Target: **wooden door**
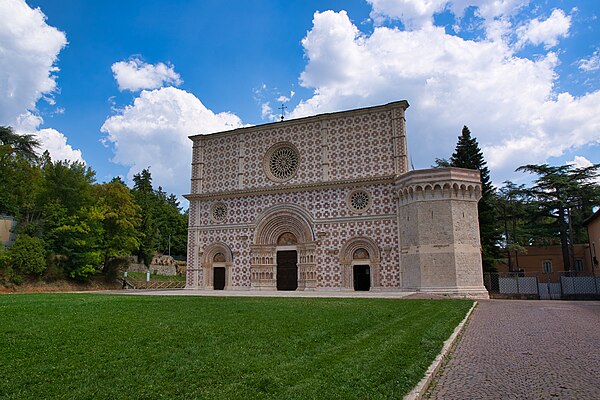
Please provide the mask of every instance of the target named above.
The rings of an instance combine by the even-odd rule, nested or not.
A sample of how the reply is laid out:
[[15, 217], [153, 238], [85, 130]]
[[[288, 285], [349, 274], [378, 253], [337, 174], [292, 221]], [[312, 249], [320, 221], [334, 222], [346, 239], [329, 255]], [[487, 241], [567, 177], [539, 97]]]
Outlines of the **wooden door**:
[[353, 269], [354, 277], [354, 287], [355, 291], [370, 291], [370, 266], [366, 265], [354, 265]]
[[225, 267], [214, 267], [213, 269], [214, 273], [214, 277], [213, 284], [214, 290], [224, 290], [225, 286]]
[[292, 291], [297, 289], [298, 285], [297, 251], [293, 250], [289, 251], [277, 251], [277, 290], [287, 290]]

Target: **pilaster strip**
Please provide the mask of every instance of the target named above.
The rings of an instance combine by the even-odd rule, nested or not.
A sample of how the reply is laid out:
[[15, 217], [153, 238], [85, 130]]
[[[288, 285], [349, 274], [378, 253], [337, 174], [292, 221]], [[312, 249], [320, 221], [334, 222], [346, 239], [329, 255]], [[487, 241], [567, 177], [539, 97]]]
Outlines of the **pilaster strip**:
[[205, 149], [205, 143], [201, 136], [195, 138], [193, 144], [192, 171], [191, 185], [191, 189], [192, 193], [197, 194], [202, 194], [203, 188], [205, 157], [204, 153]]
[[329, 166], [330, 168], [328, 149], [328, 121], [325, 120], [321, 122], [321, 149], [322, 161], [321, 159], [322, 165], [322, 181], [329, 181]]
[[244, 161], [245, 153], [245, 135], [240, 133], [239, 137], [238, 150], [238, 189], [241, 190], [243, 189]]

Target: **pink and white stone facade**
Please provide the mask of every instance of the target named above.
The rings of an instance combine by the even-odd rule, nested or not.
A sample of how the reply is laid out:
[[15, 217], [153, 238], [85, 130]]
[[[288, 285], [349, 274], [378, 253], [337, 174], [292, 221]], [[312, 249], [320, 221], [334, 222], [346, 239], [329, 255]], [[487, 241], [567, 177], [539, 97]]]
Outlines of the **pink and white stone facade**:
[[482, 281], [477, 214], [480, 185], [478, 172], [458, 169], [446, 169], [409, 172], [406, 142], [405, 112], [409, 103], [402, 101], [381, 106], [327, 114], [210, 134], [193, 136], [192, 193], [186, 196], [190, 200], [187, 289], [213, 289], [214, 267], [225, 268], [225, 290], [274, 290], [278, 285], [277, 255], [279, 251], [297, 251], [297, 290], [355, 290], [357, 265], [368, 266], [370, 290], [422, 290], [477, 297], [487, 297]]

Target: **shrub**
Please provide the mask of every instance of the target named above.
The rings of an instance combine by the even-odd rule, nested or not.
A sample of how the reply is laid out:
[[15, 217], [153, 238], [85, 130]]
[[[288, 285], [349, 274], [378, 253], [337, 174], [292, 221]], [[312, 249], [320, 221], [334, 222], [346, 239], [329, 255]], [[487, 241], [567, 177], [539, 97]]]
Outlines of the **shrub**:
[[17, 274], [28, 275], [33, 274], [40, 275], [46, 270], [45, 249], [45, 245], [43, 240], [38, 238], [27, 236], [29, 235], [19, 235], [9, 251], [11, 265], [13, 269]]
[[69, 273], [69, 276], [74, 279], [81, 282], [85, 282], [89, 281], [90, 278], [98, 272], [92, 265], [87, 264], [73, 270]]
[[47, 282], [51, 282], [61, 280], [66, 278], [66, 276], [63, 265], [64, 260], [64, 256], [52, 254], [48, 257], [47, 262], [47, 268], [42, 278]]

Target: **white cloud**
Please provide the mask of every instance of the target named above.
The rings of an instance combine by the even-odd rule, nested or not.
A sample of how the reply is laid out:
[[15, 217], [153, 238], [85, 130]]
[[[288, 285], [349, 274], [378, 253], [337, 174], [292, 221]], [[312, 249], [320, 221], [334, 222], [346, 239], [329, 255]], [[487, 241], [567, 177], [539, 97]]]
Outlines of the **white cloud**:
[[64, 48], [67, 43], [65, 34], [57, 29], [46, 24], [46, 17], [39, 8], [31, 9], [23, 0], [1, 0], [0, 5], [0, 15], [4, 16], [0, 25], [0, 124], [15, 125], [20, 114], [27, 114], [28, 110], [35, 111], [37, 101], [44, 97], [50, 104], [54, 104], [52, 96], [56, 89], [56, 73], [58, 69], [55, 65], [59, 52]]
[[[53, 160], [83, 161], [81, 151], [73, 149], [67, 142], [65, 135], [52, 128], [39, 129], [44, 120], [37, 114], [36, 105], [41, 98], [51, 105], [56, 105], [53, 96], [57, 90], [56, 77], [58, 70], [55, 64], [59, 53], [68, 44], [64, 33], [46, 23], [46, 17], [39, 8], [32, 9], [23, 0], [2, 0], [0, 4], [0, 15], [5, 16], [0, 27], [0, 125], [14, 126], [16, 133], [35, 134], [41, 143], [39, 151], [48, 150]], [[62, 114], [65, 110], [58, 106], [52, 113]]]
[[373, 9], [371, 13], [371, 17], [375, 21], [379, 23], [388, 18], [397, 19], [401, 20], [408, 29], [419, 28], [424, 26], [433, 24], [433, 14], [443, 11], [448, 1], [446, 0], [368, 0], [372, 5]]
[[584, 168], [592, 166], [593, 164], [592, 162], [583, 156], [575, 156], [574, 160], [568, 162], [565, 164], [574, 166], [577, 168]]
[[[567, 165], [572, 165], [576, 168], [585, 168], [593, 166], [595, 164], [583, 156], [576, 156], [575, 155], [574, 160], [566, 162]], [[591, 181], [593, 182], [597, 182], [595, 183], [600, 184], [600, 176], [596, 176], [597, 177]]]
[[272, 108], [268, 102], [266, 102], [261, 104], [261, 115], [262, 119], [266, 119], [273, 120], [275, 119]]
[[[600, 141], [600, 90], [577, 98], [567, 93], [554, 93], [555, 70], [559, 62], [557, 53], [549, 52], [534, 59], [515, 56], [516, 49], [507, 41], [489, 37], [477, 41], [446, 34], [444, 28], [425, 24], [424, 28], [405, 31], [377, 26], [370, 35], [362, 34], [344, 12], [325, 11], [314, 15], [313, 27], [302, 41], [308, 61], [300, 77], [300, 85], [314, 89], [314, 95], [297, 106], [290, 114], [295, 117], [385, 103], [405, 98], [412, 104], [407, 115], [409, 148], [416, 166], [421, 168], [430, 166], [436, 157], [448, 157], [454, 148], [462, 126], [466, 124], [477, 138], [497, 181], [509, 178], [515, 168], [521, 164], [542, 162], [551, 156], [558, 156], [569, 150]], [[510, 11], [522, 3], [512, 1]]]
[[115, 153], [112, 161], [130, 167], [128, 175], [129, 179], [144, 168], [150, 167], [154, 184], [162, 186], [165, 190], [179, 195], [189, 193], [189, 179], [191, 172], [191, 143], [188, 136], [232, 129], [242, 126], [241, 120], [234, 114], [226, 112], [216, 114], [204, 106], [201, 101], [192, 94], [177, 88], [168, 87], [150, 91], [143, 90], [133, 103], [107, 119], [100, 130], [107, 134], [106, 141], [113, 144]]
[[45, 128], [36, 132], [37, 136], [41, 143], [40, 149], [41, 151], [48, 150], [53, 161], [65, 160], [84, 162], [81, 151], [77, 149], [73, 149], [71, 145], [67, 144], [67, 137], [60, 132], [51, 128]]
[[145, 89], [154, 89], [162, 87], [165, 83], [177, 86], [182, 83], [179, 74], [175, 72], [173, 65], [167, 65], [163, 63], [151, 64], [146, 63], [141, 59], [137, 57], [133, 57], [128, 61], [121, 61], [115, 63], [110, 67], [121, 91], [127, 90], [132, 91], [137, 91]]
[[600, 49], [596, 49], [590, 57], [579, 60], [578, 65], [579, 69], [585, 72], [589, 72], [596, 71], [600, 69]]
[[67, 143], [67, 137], [63, 134], [55, 129], [50, 128], [38, 129], [43, 123], [43, 119], [39, 116], [28, 112], [19, 116], [14, 127], [16, 132], [22, 134], [33, 134], [40, 142], [40, 147], [36, 150], [40, 155], [47, 149], [53, 161], [65, 160], [84, 162], [81, 151], [77, 149], [73, 149], [73, 147]]
[[514, 14], [523, 7], [529, 3], [529, 0], [367, 0], [372, 6], [371, 18], [378, 24], [382, 23], [385, 19], [396, 19], [401, 20], [407, 30], [419, 29], [433, 25], [433, 19], [434, 15], [442, 12], [447, 9], [452, 11], [458, 18], [462, 17], [466, 8], [472, 6], [476, 7], [476, 14], [488, 23], [493, 23], [495, 18], [500, 17], [508, 17]]
[[543, 44], [546, 49], [558, 46], [559, 38], [563, 38], [568, 36], [572, 17], [565, 15], [561, 9], [555, 9], [546, 20], [541, 21], [537, 18], [531, 20], [526, 24], [517, 29], [518, 42], [518, 46], [522, 46], [527, 43], [535, 45]]

